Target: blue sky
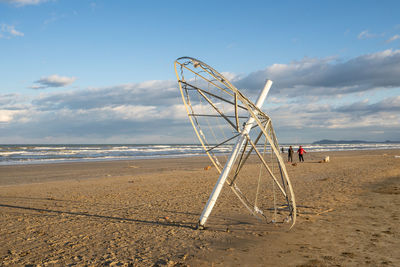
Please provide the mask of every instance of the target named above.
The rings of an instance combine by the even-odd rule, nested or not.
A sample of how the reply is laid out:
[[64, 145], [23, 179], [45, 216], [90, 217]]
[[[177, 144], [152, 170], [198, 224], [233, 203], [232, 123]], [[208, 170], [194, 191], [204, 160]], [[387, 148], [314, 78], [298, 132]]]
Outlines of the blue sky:
[[280, 142], [310, 142], [321, 139], [400, 140], [400, 2], [396, 1], [150, 1], [0, 0], [0, 143], [169, 143], [196, 142], [190, 124], [183, 111], [173, 67], [174, 59], [183, 56], [191, 56], [203, 61], [229, 76], [237, 87], [250, 93], [259, 90], [267, 77], [275, 81], [263, 110], [271, 116]]

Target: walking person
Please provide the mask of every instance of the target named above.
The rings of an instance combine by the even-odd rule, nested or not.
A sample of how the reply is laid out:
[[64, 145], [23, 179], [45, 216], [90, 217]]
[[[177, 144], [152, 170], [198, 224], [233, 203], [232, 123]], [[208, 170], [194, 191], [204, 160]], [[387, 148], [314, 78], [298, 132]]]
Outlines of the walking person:
[[293, 162], [293, 157], [294, 151], [291, 145], [288, 150], [288, 162], [292, 162], [291, 163]]
[[299, 146], [299, 150], [298, 148], [297, 152], [299, 155], [299, 162], [304, 162], [303, 154], [308, 153], [301, 147], [303, 146]]

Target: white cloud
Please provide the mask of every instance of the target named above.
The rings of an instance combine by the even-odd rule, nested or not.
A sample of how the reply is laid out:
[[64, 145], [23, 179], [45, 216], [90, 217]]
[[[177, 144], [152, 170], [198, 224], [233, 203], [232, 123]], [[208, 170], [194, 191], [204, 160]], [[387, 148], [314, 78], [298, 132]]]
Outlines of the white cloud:
[[45, 109], [54, 109], [63, 108], [78, 109], [82, 107], [88, 108], [92, 108], [108, 106], [129, 105], [150, 105], [163, 106], [176, 103], [176, 99], [179, 99], [179, 92], [175, 81], [148, 81], [140, 83], [134, 83], [101, 88], [90, 88], [81, 90], [66, 92], [57, 92], [49, 94], [45, 94], [34, 101], [36, 105], [38, 105]]
[[367, 99], [347, 104], [342, 104], [338, 106], [331, 103], [326, 104], [316, 103], [288, 104], [280, 106], [270, 110], [269, 112], [273, 122], [281, 127], [296, 129], [349, 129], [375, 127], [375, 132], [379, 127], [386, 128], [400, 128], [400, 95], [393, 97], [388, 97], [373, 104]]
[[24, 33], [20, 32], [14, 29], [16, 28], [12, 27], [9, 29], [10, 34], [14, 36], [24, 36]]
[[52, 87], [63, 87], [68, 85], [72, 83], [76, 80], [76, 77], [65, 77], [55, 74], [47, 77], [43, 77], [39, 80], [34, 83], [38, 83], [40, 85], [34, 85], [29, 88], [34, 89], [42, 89]]
[[24, 121], [22, 117], [21, 119], [21, 115], [23, 117], [25, 116], [27, 111], [25, 110], [4, 109], [0, 109], [0, 123], [8, 123], [20, 121], [20, 122]]
[[[400, 130], [400, 96], [388, 97], [376, 102], [366, 99], [358, 101], [359, 97], [348, 97], [344, 100], [346, 102], [327, 100], [320, 102], [309, 101], [303, 97], [297, 97], [295, 101], [289, 99], [280, 105], [271, 105], [270, 101], [264, 106], [264, 110], [271, 118], [279, 139], [281, 143], [290, 142], [311, 142], [323, 139], [346, 140], [352, 140], [356, 139], [374, 141], [399, 140], [398, 133]], [[382, 134], [377, 134], [378, 129]]]
[[13, 111], [7, 110], [0, 110], [0, 123], [3, 123], [11, 121], [13, 117]]
[[0, 34], [0, 38], [5, 38], [9, 39], [10, 38], [19, 36], [20, 37], [24, 36], [24, 33], [17, 31], [13, 25], [1, 24], [0, 27]]
[[367, 30], [365, 30], [361, 32], [357, 37], [359, 39], [367, 39], [374, 38], [382, 36], [381, 34], [377, 34], [371, 33]]
[[392, 97], [388, 97], [376, 103], [372, 103], [370, 104], [368, 100], [358, 101], [360, 102], [354, 102], [336, 109], [336, 111], [346, 113], [358, 114], [362, 116], [370, 114], [375, 114], [381, 112], [398, 112], [400, 115], [400, 96], [396, 96]]
[[397, 34], [393, 36], [387, 40], [386, 39], [386, 43], [389, 43], [394, 41], [398, 39], [400, 39], [400, 35]]
[[102, 119], [114, 120], [139, 121], [150, 119], [157, 116], [158, 112], [157, 111], [157, 107], [153, 106], [129, 105], [120, 105], [118, 106], [110, 106], [88, 110], [89, 114], [93, 116], [98, 116], [104, 118]]
[[[358, 117], [355, 119], [352, 115], [348, 114], [339, 118], [333, 118], [329, 120], [327, 128], [332, 129], [341, 129], [364, 128], [373, 127], [376, 129], [380, 127], [400, 127], [400, 117], [398, 114], [394, 114], [386, 112], [380, 112], [376, 114], [370, 114], [362, 117]], [[382, 117], [386, 118], [383, 121]]]
[[14, 104], [19, 101], [21, 101], [21, 98], [19, 94], [6, 94], [4, 95], [0, 95], [0, 108], [3, 108]]
[[245, 76], [237, 76], [232, 82], [240, 89], [247, 89], [250, 91], [258, 91], [264, 84], [267, 77], [274, 81], [273, 89], [270, 93], [274, 96], [285, 97], [308, 96], [321, 96], [344, 95], [359, 92], [363, 92], [380, 88], [393, 88], [400, 87], [400, 50], [395, 50], [389, 49], [384, 51], [363, 55], [343, 62], [331, 57], [319, 59], [320, 58], [304, 58], [299, 61], [294, 61], [287, 64], [274, 64], [263, 70], [256, 71]]
[[[396, 94], [400, 87], [400, 50], [386, 50], [375, 53], [364, 55], [345, 61], [340, 61], [334, 58], [317, 59], [307, 58], [286, 64], [274, 64], [264, 69], [242, 76], [232, 73], [223, 73], [233, 82], [251, 90], [244, 92], [247, 97], [249, 92], [255, 94], [261, 89], [266, 76], [275, 81], [264, 109], [271, 118], [280, 140], [289, 141], [304, 136], [310, 141], [322, 139], [336, 139], [397, 140], [400, 129], [400, 93]], [[14, 94], [0, 95], [0, 143], [9, 140], [41, 140], [45, 136], [51, 136], [53, 141], [74, 140], [81, 142], [105, 142], [110, 139], [119, 142], [184, 142], [194, 136], [175, 80], [161, 81], [157, 80], [111, 86], [111, 87], [81, 89], [64, 92], [44, 92], [30, 100]], [[63, 86], [72, 83], [75, 78], [53, 75], [39, 80], [36, 87]], [[391, 97], [380, 96], [379, 101], [373, 96], [381, 93], [378, 89], [385, 88]], [[372, 94], [367, 91], [372, 89], [377, 89]], [[382, 132], [380, 137], [376, 131]]]
[[40, 89], [47, 88], [39, 85], [33, 85], [29, 88], [34, 89]]
[[47, 0], [0, 0], [0, 2], [3, 2], [13, 4], [18, 7], [29, 5], [37, 5], [49, 1]]

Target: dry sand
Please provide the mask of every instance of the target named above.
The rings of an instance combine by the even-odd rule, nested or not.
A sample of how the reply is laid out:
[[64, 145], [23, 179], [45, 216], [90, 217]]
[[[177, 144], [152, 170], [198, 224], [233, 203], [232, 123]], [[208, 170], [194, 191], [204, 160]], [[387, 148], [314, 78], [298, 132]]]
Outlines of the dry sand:
[[[253, 218], [229, 189], [225, 187], [208, 221], [208, 230], [194, 230], [203, 207], [218, 177], [215, 169], [203, 170], [209, 163], [207, 158], [162, 159], [152, 160], [13, 166], [0, 166], [0, 266], [69, 266], [73, 265], [106, 266], [285, 266], [400, 266], [400, 232], [399, 228], [400, 194], [400, 165], [399, 150], [378, 150], [363, 152], [306, 153], [306, 162], [295, 166], [287, 165], [296, 195], [300, 213], [296, 225], [288, 232], [288, 225], [263, 224]], [[317, 163], [326, 155], [330, 156], [331, 163]]]

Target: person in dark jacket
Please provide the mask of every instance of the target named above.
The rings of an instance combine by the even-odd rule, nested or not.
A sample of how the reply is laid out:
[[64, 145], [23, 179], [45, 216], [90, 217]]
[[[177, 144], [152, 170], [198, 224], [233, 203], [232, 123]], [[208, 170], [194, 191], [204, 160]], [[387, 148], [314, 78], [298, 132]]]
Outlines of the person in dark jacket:
[[288, 162], [293, 162], [293, 157], [294, 151], [291, 145], [288, 150]]
[[301, 147], [303, 146], [299, 146], [299, 150], [298, 148], [297, 152], [299, 155], [299, 162], [304, 162], [303, 154], [308, 153]]

